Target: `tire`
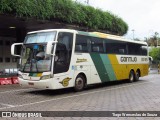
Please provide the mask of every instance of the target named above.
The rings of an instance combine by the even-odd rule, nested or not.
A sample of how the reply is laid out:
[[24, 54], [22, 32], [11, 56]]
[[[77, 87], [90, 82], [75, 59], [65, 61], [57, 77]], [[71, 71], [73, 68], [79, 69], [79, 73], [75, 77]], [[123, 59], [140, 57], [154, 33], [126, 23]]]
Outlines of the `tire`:
[[74, 89], [76, 92], [82, 91], [84, 89], [85, 85], [85, 78], [81, 75], [79, 75], [76, 77]]
[[133, 82], [135, 78], [134, 72], [135, 71], [131, 70], [129, 76], [129, 82], [132, 83]]
[[140, 73], [137, 69], [135, 76], [135, 81], [138, 81], [140, 76]]

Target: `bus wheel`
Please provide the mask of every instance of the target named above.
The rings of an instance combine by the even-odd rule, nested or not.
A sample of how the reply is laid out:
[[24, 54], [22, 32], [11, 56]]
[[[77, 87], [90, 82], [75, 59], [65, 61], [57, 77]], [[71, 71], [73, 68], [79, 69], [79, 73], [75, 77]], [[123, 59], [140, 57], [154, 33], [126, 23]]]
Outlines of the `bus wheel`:
[[129, 82], [133, 82], [134, 80], [134, 75], [135, 77], [134, 73], [134, 72], [135, 71], [131, 70], [129, 76]]
[[78, 75], [75, 81], [75, 88], [74, 86], [75, 91], [78, 91], [76, 92], [81, 91], [84, 89], [85, 85], [85, 80], [83, 76], [82, 75]]
[[138, 81], [140, 76], [140, 73], [137, 69], [135, 76], [135, 81]]

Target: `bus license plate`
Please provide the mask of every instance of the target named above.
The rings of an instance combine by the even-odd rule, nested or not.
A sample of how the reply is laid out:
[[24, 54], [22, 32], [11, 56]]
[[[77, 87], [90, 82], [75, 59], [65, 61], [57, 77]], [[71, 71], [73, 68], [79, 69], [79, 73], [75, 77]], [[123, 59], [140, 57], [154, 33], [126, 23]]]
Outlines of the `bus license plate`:
[[31, 82], [27, 83], [30, 85], [34, 85], [34, 83], [29, 83]]

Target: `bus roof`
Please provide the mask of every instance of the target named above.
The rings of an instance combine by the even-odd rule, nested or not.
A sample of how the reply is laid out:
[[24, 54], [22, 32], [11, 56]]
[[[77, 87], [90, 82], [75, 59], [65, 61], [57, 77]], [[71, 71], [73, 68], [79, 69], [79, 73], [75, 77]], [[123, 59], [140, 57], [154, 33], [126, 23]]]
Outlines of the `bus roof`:
[[106, 39], [104, 38], [108, 39], [121, 41], [135, 43], [139, 44], [143, 44], [147, 45], [147, 43], [142, 41], [136, 41], [124, 38], [123, 36], [120, 36], [109, 34], [98, 32], [86, 32], [78, 31], [79, 34], [84, 35], [88, 34], [89, 36], [100, 37], [98, 38], [102, 38]]
[[68, 32], [72, 32], [78, 34], [89, 36], [103, 38], [114, 40], [122, 41], [134, 43], [140, 44], [144, 44], [147, 45], [147, 43], [142, 41], [136, 41], [124, 38], [123, 36], [120, 36], [109, 34], [98, 32], [90, 32], [80, 31], [72, 29], [47, 29], [45, 30], [41, 30], [29, 32], [27, 34], [37, 33], [44, 32], [59, 31]]

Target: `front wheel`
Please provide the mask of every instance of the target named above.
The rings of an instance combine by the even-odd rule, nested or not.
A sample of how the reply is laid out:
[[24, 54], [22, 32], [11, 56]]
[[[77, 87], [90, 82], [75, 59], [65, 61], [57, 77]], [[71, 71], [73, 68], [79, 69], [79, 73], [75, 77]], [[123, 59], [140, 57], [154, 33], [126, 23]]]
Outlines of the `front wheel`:
[[76, 78], [75, 82], [75, 86], [74, 87], [75, 91], [78, 91], [76, 92], [81, 91], [84, 89], [85, 85], [85, 79], [82, 75], [78, 75]]
[[134, 71], [132, 71], [134, 70], [130, 71], [129, 78], [129, 82], [133, 82], [134, 80], [135, 74], [134, 76]]

